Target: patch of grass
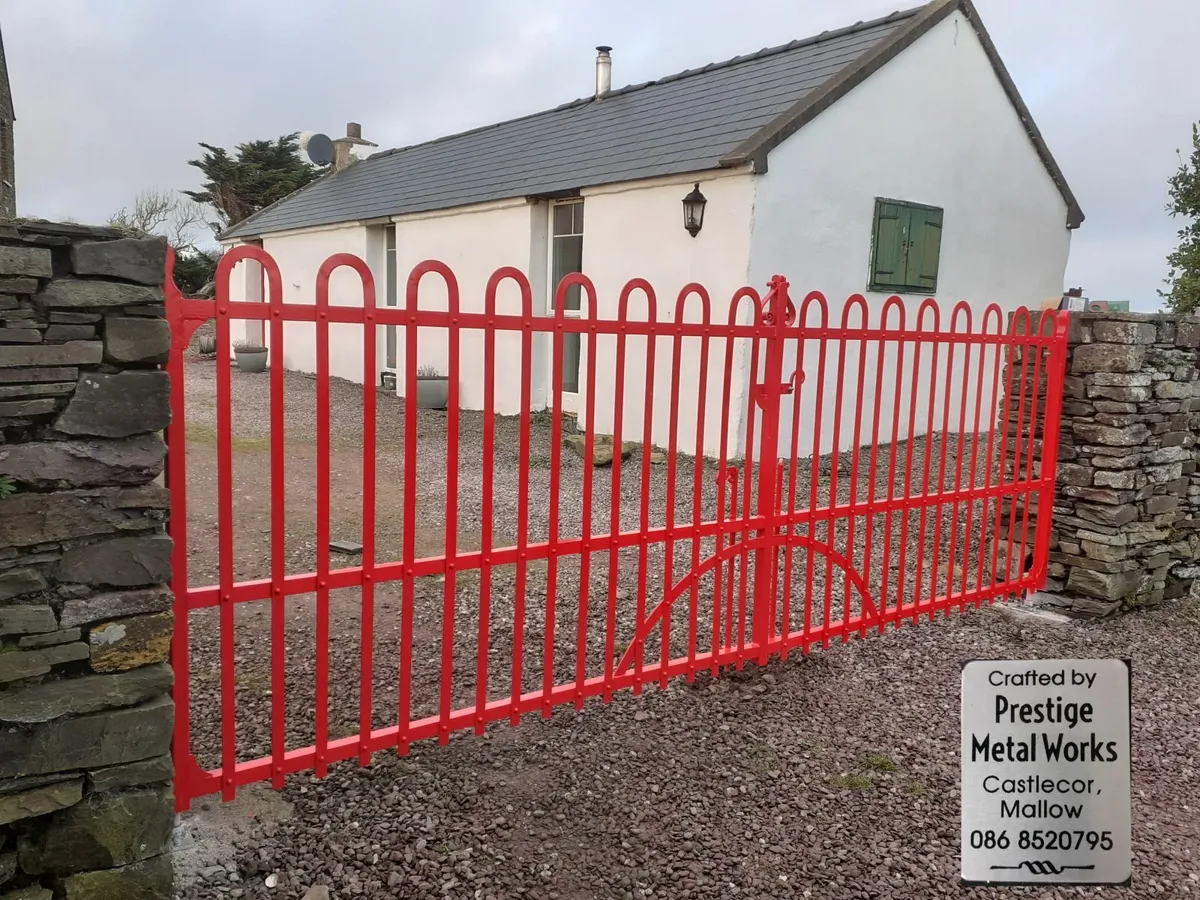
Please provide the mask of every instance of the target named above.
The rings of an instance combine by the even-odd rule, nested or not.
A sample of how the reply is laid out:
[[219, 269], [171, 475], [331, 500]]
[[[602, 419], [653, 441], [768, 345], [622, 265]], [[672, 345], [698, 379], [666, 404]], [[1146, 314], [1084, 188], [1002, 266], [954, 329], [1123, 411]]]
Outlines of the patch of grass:
[[746, 747], [746, 762], [747, 768], [759, 774], [765, 774], [772, 771], [778, 771], [782, 768], [780, 759], [773, 749], [766, 743], [756, 742]]
[[551, 465], [551, 456], [544, 454], [532, 454], [528, 460], [528, 466], [530, 469], [541, 468], [549, 469]]
[[[217, 432], [214, 426], [205, 425], [194, 423], [188, 423], [186, 427], [186, 435], [189, 443], [204, 444], [216, 444], [217, 438]], [[270, 448], [270, 437], [240, 437], [234, 434], [231, 447], [235, 450], [265, 450]]]
[[860, 761], [863, 767], [871, 770], [883, 772], [893, 772], [898, 768], [897, 764], [888, 756], [884, 754], [866, 754]]
[[4, 475], [0, 475], [0, 499], [6, 498], [17, 492], [17, 487], [15, 482], [10, 476]]
[[855, 773], [845, 774], [830, 777], [829, 782], [832, 786], [839, 789], [861, 790], [870, 790], [873, 786], [873, 781], [869, 776]]
[[903, 787], [903, 791], [907, 794], [914, 797], [922, 797], [928, 794], [928, 789], [923, 782], [917, 780], [906, 783]]

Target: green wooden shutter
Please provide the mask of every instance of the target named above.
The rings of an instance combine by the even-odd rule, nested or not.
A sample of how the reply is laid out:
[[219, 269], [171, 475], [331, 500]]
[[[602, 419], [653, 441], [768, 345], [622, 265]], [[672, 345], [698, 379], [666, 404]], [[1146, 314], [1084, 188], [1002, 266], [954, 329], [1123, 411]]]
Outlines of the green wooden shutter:
[[911, 216], [905, 271], [903, 283], [908, 287], [932, 292], [936, 291], [943, 213], [941, 209], [914, 207], [910, 209]]
[[885, 289], [904, 286], [905, 274], [904, 251], [909, 230], [910, 210], [899, 204], [877, 200], [876, 207], [871, 282], [872, 289]]

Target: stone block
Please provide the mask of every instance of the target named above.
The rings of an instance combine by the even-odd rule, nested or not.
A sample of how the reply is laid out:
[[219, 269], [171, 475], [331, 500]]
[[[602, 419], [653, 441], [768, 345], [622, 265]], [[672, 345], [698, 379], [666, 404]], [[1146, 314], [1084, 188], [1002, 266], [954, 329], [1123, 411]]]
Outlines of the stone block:
[[[1161, 446], [1166, 447], [1190, 447], [1195, 445], [1195, 438], [1189, 433], [1185, 431], [1172, 431], [1162, 435], [1160, 439]], [[1171, 423], [1172, 427], [1175, 427], [1175, 423]]]
[[28, 635], [18, 638], [17, 646], [22, 649], [33, 649], [80, 641], [82, 636], [79, 628], [69, 628], [41, 634]]
[[1070, 370], [1072, 374], [1107, 373], [1134, 373], [1140, 370], [1145, 359], [1146, 350], [1145, 346], [1123, 344], [1101, 343], [1097, 342], [1077, 347], [1072, 355]]
[[115, 790], [131, 786], [153, 784], [171, 780], [174, 775], [174, 765], [170, 755], [165, 754], [158, 757], [117, 766], [100, 769], [89, 773], [88, 778], [91, 790], [97, 792]]
[[1152, 464], [1157, 465], [1191, 460], [1194, 454], [1191, 449], [1180, 446], [1169, 446], [1153, 450], [1147, 454], [1146, 461]]
[[114, 282], [63, 278], [51, 282], [35, 299], [43, 307], [76, 309], [81, 308], [111, 308], [142, 304], [163, 303], [163, 294], [161, 288]]
[[1151, 395], [1151, 388], [1134, 386], [1134, 387], [1091, 385], [1087, 388], [1088, 397], [1095, 399], [1107, 399], [1127, 403], [1139, 403], [1149, 400]]
[[1187, 320], [1181, 320], [1177, 323], [1175, 343], [1177, 347], [1195, 348], [1200, 347], [1200, 320], [1191, 319]]
[[1156, 341], [1158, 328], [1152, 323], [1143, 323], [1108, 321], [1097, 321], [1092, 324], [1093, 337], [1095, 341], [1121, 344], [1152, 344]]
[[80, 642], [29, 650], [13, 650], [0, 654], [0, 683], [38, 677], [49, 673], [55, 665], [88, 659], [88, 646]]
[[27, 277], [9, 277], [0, 277], [0, 293], [12, 295], [29, 295], [34, 293], [38, 290], [39, 284], [37, 278]]
[[89, 642], [91, 649], [91, 668], [97, 672], [119, 672], [164, 662], [168, 659], [171, 645], [174, 618], [173, 613], [168, 611], [125, 618], [95, 626], [89, 632]]
[[172, 900], [174, 893], [173, 869], [170, 855], [161, 855], [122, 867], [81, 873], [70, 876], [63, 881], [64, 900], [145, 900]]
[[1189, 400], [1200, 395], [1200, 383], [1195, 382], [1161, 381], [1154, 386], [1154, 394], [1157, 398], [1169, 400]]
[[1181, 477], [1182, 471], [1181, 463], [1174, 463], [1165, 465], [1145, 467], [1142, 471], [1151, 484], [1166, 484], [1172, 482]]
[[116, 438], [165, 430], [170, 421], [170, 394], [168, 373], [159, 371], [128, 371], [115, 374], [85, 374], [80, 378], [77, 390], [55, 424], [56, 429], [67, 434], [96, 436]]
[[1152, 421], [1152, 417], [1144, 415], [1135, 414], [1129, 415], [1116, 415], [1097, 412], [1094, 417], [1095, 422], [1101, 424], [1117, 428], [1123, 428], [1135, 425], [1148, 423]]
[[78, 375], [78, 369], [73, 367], [51, 367], [49, 368], [26, 368], [0, 369], [0, 384], [47, 382], [76, 382]]
[[0, 825], [6, 825], [21, 820], [49, 814], [76, 805], [82, 798], [83, 778], [74, 778], [15, 793], [0, 795]]
[[1130, 505], [1115, 506], [1079, 501], [1076, 505], [1076, 515], [1081, 519], [1107, 526], [1119, 526], [1133, 521], [1137, 516], [1137, 510]]
[[1063, 391], [1064, 397], [1072, 399], [1083, 399], [1087, 396], [1085, 379], [1081, 376], [1067, 375], [1064, 379], [1064, 384]]
[[1057, 468], [1056, 480], [1059, 485], [1087, 486], [1091, 485], [1094, 471], [1092, 467], [1084, 465], [1068, 464], [1060, 464]]
[[1149, 437], [1151, 433], [1144, 424], [1134, 424], [1121, 428], [1101, 424], [1084, 422], [1072, 422], [1072, 431], [1077, 439], [1093, 443], [1117, 447], [1129, 447], [1142, 445]]
[[1068, 486], [1060, 488], [1060, 492], [1065, 496], [1082, 499], [1097, 503], [1119, 505], [1130, 503], [1134, 499], [1131, 492], [1115, 490], [1101, 487], [1077, 487]]
[[1112, 470], [1132, 468], [1145, 462], [1145, 452], [1136, 452], [1120, 455], [1096, 455], [1090, 462], [1098, 469], [1107, 469]]
[[62, 876], [85, 871], [127, 865], [162, 853], [169, 843], [174, 823], [173, 796], [168, 788], [143, 788], [114, 794], [93, 794], [74, 806], [54, 814], [45, 829], [20, 834], [18, 845], [19, 862], [22, 870], [29, 874]]
[[1131, 490], [1140, 487], [1139, 481], [1144, 481], [1144, 476], [1133, 470], [1103, 470], [1095, 472], [1095, 484], [1099, 486], [1127, 490]]
[[5, 401], [0, 401], [0, 417], [7, 418], [22, 418], [42, 415], [54, 412], [57, 406], [56, 400], [52, 399], [40, 399]]
[[170, 498], [165, 489], [150, 484], [151, 489], [138, 494], [141, 488], [97, 488], [38, 494], [20, 492], [5, 499], [4, 513], [0, 518], [0, 546], [25, 547], [120, 531], [148, 531], [160, 527], [162, 516], [156, 511], [146, 511], [159, 495]]
[[1068, 576], [1067, 588], [1090, 597], [1109, 602], [1120, 600], [1134, 591], [1137, 581], [1137, 572], [1106, 573], [1093, 571], [1082, 568], [1073, 568]]
[[169, 749], [173, 724], [173, 704], [169, 698], [161, 697], [139, 706], [107, 711], [76, 717], [64, 717], [39, 725], [0, 728], [0, 779], [88, 768], [100, 768], [165, 754]]
[[[17, 856], [15, 852], [4, 853], [0, 851], [0, 887], [3, 887], [16, 874], [18, 866], [17, 861]], [[5, 841], [0, 838], [0, 850], [4, 848]]]
[[148, 589], [103, 593], [92, 596], [69, 600], [64, 604], [60, 618], [61, 627], [74, 627], [132, 615], [165, 611], [171, 609], [173, 599], [171, 591], [165, 588], [152, 588]]
[[34, 247], [0, 246], [0, 276], [28, 276], [32, 278], [49, 278], [53, 275], [51, 252], [47, 249]]
[[5, 368], [28, 366], [36, 367], [51, 366], [74, 366], [99, 364], [103, 358], [103, 345], [98, 341], [70, 341], [62, 344], [10, 345], [0, 346], [0, 367]]
[[1068, 614], [1078, 618], [1104, 618], [1115, 613], [1121, 606], [1121, 601], [1104, 601], [1087, 598], [1077, 597], [1072, 599], [1070, 606], [1067, 610]]
[[165, 665], [153, 665], [117, 674], [104, 674], [33, 684], [0, 692], [0, 722], [24, 724], [45, 723], [66, 715], [82, 715], [108, 709], [133, 706], [170, 691], [174, 680], [171, 668]]
[[26, 485], [41, 488], [62, 488], [110, 485], [143, 484], [154, 480], [163, 470], [167, 446], [158, 434], [146, 434], [115, 440], [106, 439], [33, 442], [0, 446], [0, 470]]
[[75, 389], [75, 383], [29, 383], [0, 385], [0, 400], [46, 397], [59, 397], [71, 394]]
[[93, 340], [96, 336], [96, 329], [93, 325], [71, 324], [51, 324], [45, 333], [45, 340], [49, 342], [63, 342], [71, 340]]
[[101, 313], [54, 310], [49, 313], [49, 319], [50, 323], [81, 325], [94, 325], [102, 321], [103, 317]]
[[1101, 371], [1091, 375], [1088, 379], [1089, 384], [1098, 386], [1147, 387], [1152, 386], [1152, 379], [1149, 374], [1108, 371]]
[[0, 602], [5, 602], [15, 597], [47, 589], [47, 584], [43, 576], [36, 569], [28, 568], [18, 568], [0, 574]]
[[171, 577], [172, 540], [165, 533], [132, 537], [120, 537], [93, 544], [71, 548], [64, 551], [62, 559], [54, 576], [60, 581], [119, 587], [139, 587], [168, 582]]
[[43, 338], [41, 331], [33, 328], [7, 327], [0, 327], [0, 343], [12, 343], [33, 344], [40, 343]]
[[1081, 547], [1084, 554], [1090, 558], [1107, 562], [1119, 562], [1125, 560], [1129, 554], [1127, 548], [1111, 546], [1107, 544], [1081, 540]]
[[11, 892], [0, 895], [0, 900], [52, 900], [53, 896], [53, 892], [49, 889], [36, 885], [31, 885]]
[[47, 605], [12, 605], [0, 607], [0, 637], [51, 632], [59, 628], [53, 609]]
[[1096, 410], [1092, 403], [1083, 401], [1064, 400], [1062, 406], [1062, 412], [1064, 416], [1074, 417], [1078, 416], [1087, 417], [1093, 414]]
[[115, 363], [162, 363], [167, 361], [171, 344], [170, 325], [163, 319], [121, 316], [112, 316], [106, 319], [105, 330], [105, 353], [108, 360]]
[[147, 238], [128, 238], [112, 241], [78, 243], [71, 247], [72, 270], [75, 274], [113, 278], [153, 286], [161, 286], [165, 279], [167, 241], [163, 237]]
[[1097, 400], [1092, 404], [1096, 412], [1111, 414], [1133, 414], [1138, 412], [1138, 405], [1131, 402], [1123, 402], [1108, 400]]
[[1161, 495], [1151, 497], [1145, 501], [1145, 512], [1150, 515], [1155, 515], [1173, 511], [1177, 508], [1180, 501], [1178, 496], [1171, 495]]

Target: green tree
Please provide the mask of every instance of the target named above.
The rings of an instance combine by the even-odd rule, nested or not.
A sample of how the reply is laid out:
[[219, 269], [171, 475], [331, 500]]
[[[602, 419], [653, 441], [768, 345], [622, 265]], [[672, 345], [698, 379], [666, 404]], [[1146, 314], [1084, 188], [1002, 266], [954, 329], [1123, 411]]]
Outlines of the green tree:
[[300, 157], [296, 133], [273, 140], [257, 140], [238, 144], [232, 154], [225, 149], [201, 142], [205, 153], [201, 159], [188, 161], [190, 165], [200, 169], [205, 179], [200, 190], [183, 192], [190, 198], [211, 208], [217, 218], [208, 224], [218, 233], [310, 183], [327, 170], [310, 164]]
[[1194, 313], [1200, 306], [1200, 123], [1192, 126], [1192, 153], [1186, 161], [1181, 160], [1180, 168], [1169, 180], [1169, 201], [1167, 208], [1173, 218], [1183, 217], [1185, 223], [1178, 233], [1179, 245], [1167, 258], [1170, 273], [1165, 281], [1170, 291], [1158, 291], [1172, 311], [1178, 313]]

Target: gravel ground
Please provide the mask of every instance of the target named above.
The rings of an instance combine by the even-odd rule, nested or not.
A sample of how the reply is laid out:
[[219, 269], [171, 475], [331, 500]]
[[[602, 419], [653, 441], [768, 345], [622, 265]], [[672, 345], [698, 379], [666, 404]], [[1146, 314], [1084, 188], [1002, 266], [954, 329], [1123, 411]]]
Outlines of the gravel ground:
[[[203, 839], [179, 869], [180, 897], [299, 897], [310, 883], [329, 883], [333, 897], [932, 897], [957, 895], [958, 663], [972, 656], [1130, 656], [1135, 662], [1135, 896], [1193, 896], [1198, 891], [1195, 746], [1200, 685], [1195, 670], [1196, 602], [1182, 602], [1103, 625], [1031, 629], [992, 611], [972, 612], [712, 680], [708, 676], [555, 713], [548, 721], [527, 717], [519, 729], [492, 725], [483, 737], [455, 735], [447, 748], [417, 744], [406, 759], [380, 753], [369, 769], [338, 763], [325, 781], [294, 775], [279, 798], [248, 791], [248, 809], [202, 800], [187, 821], [197, 835], [217, 835], [216, 819], [242, 818], [206, 851]], [[265, 576], [269, 566], [267, 378], [234, 374], [236, 571], [239, 579]], [[211, 583], [217, 572], [213, 362], [188, 365], [191, 584]], [[314, 381], [289, 373], [286, 414], [288, 433], [287, 570], [311, 571], [315, 564]], [[270, 752], [270, 607], [257, 603], [239, 606], [235, 639], [239, 760]], [[332, 537], [360, 539], [361, 389], [333, 384]], [[358, 716], [360, 611], [358, 592], [342, 591], [330, 598], [330, 734], [354, 735]], [[313, 742], [316, 607], [311, 596], [288, 600], [286, 701], [289, 747]], [[193, 745], [203, 765], [219, 762], [219, 634], [213, 610], [192, 614]], [[393, 397], [378, 398], [378, 559], [399, 559], [402, 537], [402, 404]], [[444, 414], [422, 414], [419, 423], [417, 553], [439, 554], [444, 537]], [[432, 714], [438, 701], [444, 584], [432, 578], [417, 582], [413, 715]], [[377, 590], [373, 719], [376, 726], [396, 722], [399, 606], [395, 584]], [[915, 553], [936, 526], [913, 513], [906, 529], [875, 516], [869, 583], [896, 594], [899, 542], [914, 550], [904, 568], [911, 596]], [[463, 572], [457, 588], [452, 700], [456, 706], [474, 702], [479, 575]], [[493, 572], [489, 696], [504, 696], [512, 677], [514, 571]], [[581, 576], [578, 558], [559, 564], [554, 673], [559, 682], [573, 679]], [[495, 545], [511, 543], [517, 508], [515, 422], [497, 423]], [[460, 464], [459, 547], [476, 549], [484, 537], [479, 451], [465, 449]], [[550, 424], [535, 427], [530, 538], [543, 539], [548, 531]], [[617, 648], [627, 645], [636, 618], [637, 550], [623, 552], [618, 569]], [[578, 535], [582, 512], [582, 465], [564, 453], [560, 533]], [[589, 635], [604, 634], [609, 554], [594, 554], [587, 589]], [[826, 584], [832, 619], [844, 613], [844, 580], [815, 559], [813, 621], [824, 616]], [[542, 620], [531, 612], [525, 623], [525, 690], [534, 687], [542, 668]], [[621, 526], [636, 528], [641, 468], [629, 462], [622, 469]], [[692, 518], [692, 461], [684, 460], [677, 471], [675, 506], [679, 522]], [[529, 565], [528, 608], [543, 611], [549, 575], [544, 561]], [[595, 478], [594, 528], [610, 528], [609, 473]], [[654, 525], [667, 510], [667, 466], [649, 472]], [[957, 534], [956, 559], [977, 544], [963, 539], [965, 510], [941, 514], [941, 534]], [[661, 596], [665, 555], [661, 546], [649, 555], [646, 597]], [[864, 567], [866, 518], [857, 520], [853, 541], [843, 521], [833, 543], [858, 547], [856, 567]], [[794, 553], [793, 628], [801, 618], [806, 556]], [[849, 459], [839, 460], [838, 497], [870, 488], [865, 453], [858, 486], [848, 484]], [[669, 635], [672, 655], [687, 651], [687, 614], [682, 604]], [[701, 516], [716, 512], [716, 470], [705, 470]], [[604, 644], [594, 637], [585, 658], [589, 675], [604, 671]], [[464, 449], [480, 445], [480, 417], [463, 414]], [[711, 607], [701, 599], [700, 647], [711, 643]], [[947, 436], [947, 487], [954, 485], [958, 441]], [[691, 543], [675, 549], [676, 575], [690, 568]], [[1056, 896], [1034, 892], [973, 890], [970, 896]], [[912, 449], [916, 472], [927, 450], [922, 439]], [[883, 567], [883, 534], [891, 535], [890, 568]], [[704, 578], [697, 593], [711, 598], [713, 583]], [[807, 492], [810, 474], [803, 463], [798, 484]], [[923, 578], [935, 569], [926, 548]], [[1116, 889], [1087, 896], [1130, 896]], [[661, 631], [648, 644], [656, 657]]]

